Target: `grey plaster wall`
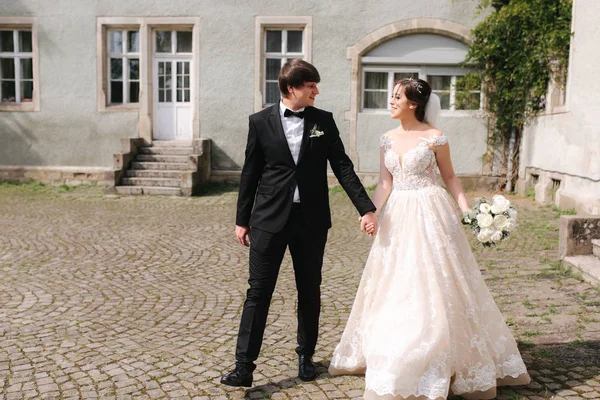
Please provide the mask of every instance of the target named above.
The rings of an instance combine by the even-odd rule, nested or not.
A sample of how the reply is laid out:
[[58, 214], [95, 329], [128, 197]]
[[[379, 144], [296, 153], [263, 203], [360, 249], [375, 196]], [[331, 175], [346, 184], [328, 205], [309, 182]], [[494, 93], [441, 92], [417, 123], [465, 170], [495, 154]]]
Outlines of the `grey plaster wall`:
[[[170, 2], [154, 0], [139, 0], [132, 2], [117, 0], [88, 1], [74, 0], [56, 0], [49, 2], [34, 0], [0, 1], [0, 16], [37, 16], [39, 24], [41, 111], [28, 113], [0, 112], [0, 165], [112, 166], [112, 153], [119, 152], [119, 138], [138, 136], [138, 111], [97, 113], [96, 54], [96, 17], [156, 16], [200, 17], [200, 36], [199, 119], [201, 136], [212, 139], [214, 152], [212, 164], [215, 169], [238, 169], [242, 165], [247, 129], [247, 116], [253, 112], [254, 90], [255, 16], [282, 15], [313, 16], [313, 43], [312, 60], [321, 73], [322, 81], [316, 106], [333, 112], [344, 140], [348, 140], [349, 123], [344, 119], [344, 113], [350, 109], [350, 61], [346, 56], [346, 49], [374, 30], [397, 20], [422, 17], [446, 19], [472, 28], [484, 16], [474, 17], [477, 3], [471, 0], [405, 0], [337, 1], [325, 2], [317, 0], [293, 1], [254, 0], [250, 1], [223, 1], [193, 0]], [[458, 161], [469, 158], [456, 146], [457, 170], [464, 173], [477, 170], [473, 165], [463, 170]], [[385, 130], [375, 127], [370, 130], [379, 134]]]
[[[567, 112], [539, 117], [525, 132], [521, 152], [520, 175], [523, 180], [526, 174], [526, 168], [531, 167], [564, 175], [562, 191], [566, 194], [580, 199], [583, 203], [596, 204], [594, 213], [599, 213], [600, 197], [600, 129], [598, 123], [600, 112], [600, 54], [597, 41], [600, 33], [600, 3], [594, 0], [575, 0], [573, 12], [573, 33], [567, 90]], [[589, 207], [588, 212], [594, 212]]]

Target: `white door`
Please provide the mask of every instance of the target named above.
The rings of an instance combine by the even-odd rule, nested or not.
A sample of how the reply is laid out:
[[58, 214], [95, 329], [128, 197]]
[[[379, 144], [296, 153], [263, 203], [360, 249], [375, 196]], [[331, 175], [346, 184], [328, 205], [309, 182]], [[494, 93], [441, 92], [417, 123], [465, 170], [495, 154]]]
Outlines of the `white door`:
[[193, 136], [192, 122], [193, 116], [192, 89], [191, 78], [193, 51], [193, 39], [191, 30], [156, 30], [153, 35], [154, 47], [154, 57], [153, 70], [154, 90], [153, 97], [154, 101], [153, 136], [154, 140], [192, 140]]
[[154, 138], [157, 140], [192, 140], [192, 117], [190, 73], [191, 60], [157, 60], [155, 64], [155, 97]]

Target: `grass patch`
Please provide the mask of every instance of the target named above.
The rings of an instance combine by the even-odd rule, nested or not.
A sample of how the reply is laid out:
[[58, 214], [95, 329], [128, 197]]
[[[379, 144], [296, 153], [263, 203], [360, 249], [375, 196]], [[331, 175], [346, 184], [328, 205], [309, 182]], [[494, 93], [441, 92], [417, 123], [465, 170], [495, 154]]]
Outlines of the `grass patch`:
[[329, 188], [329, 192], [332, 194], [340, 193], [344, 192], [344, 190], [342, 186], [338, 184], [330, 187]]
[[524, 307], [530, 310], [534, 309], [536, 307], [528, 300], [530, 299], [526, 299], [523, 303]]
[[535, 201], [535, 188], [533, 187], [529, 187], [531, 188], [528, 188], [525, 195], [527, 196], [530, 200]]
[[208, 182], [201, 185], [195, 190], [194, 195], [205, 196], [216, 195], [229, 192], [237, 192], [239, 189], [239, 185], [235, 183], [223, 182]]
[[530, 338], [542, 335], [542, 332], [538, 331], [525, 331], [527, 332], [523, 332], [522, 335], [523, 336], [527, 338]]
[[555, 206], [553, 206], [553, 209], [557, 216], [566, 215], [576, 215], [577, 213], [578, 212], [574, 209], [561, 209]]

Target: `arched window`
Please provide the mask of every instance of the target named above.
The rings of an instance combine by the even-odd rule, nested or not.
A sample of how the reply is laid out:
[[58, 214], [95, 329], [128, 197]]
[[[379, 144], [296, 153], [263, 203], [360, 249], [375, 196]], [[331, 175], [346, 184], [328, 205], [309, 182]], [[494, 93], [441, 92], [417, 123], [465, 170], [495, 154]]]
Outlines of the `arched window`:
[[468, 51], [467, 45], [457, 40], [441, 35], [425, 33], [400, 36], [387, 41], [372, 49], [361, 58], [362, 74], [361, 109], [366, 112], [371, 111], [384, 110], [388, 108], [395, 80], [412, 77], [424, 79], [429, 82], [433, 91], [440, 97], [442, 109], [449, 110], [479, 110], [481, 106], [481, 95], [480, 84], [473, 90], [468, 90], [464, 76], [468, 74], [469, 70], [460, 66]]

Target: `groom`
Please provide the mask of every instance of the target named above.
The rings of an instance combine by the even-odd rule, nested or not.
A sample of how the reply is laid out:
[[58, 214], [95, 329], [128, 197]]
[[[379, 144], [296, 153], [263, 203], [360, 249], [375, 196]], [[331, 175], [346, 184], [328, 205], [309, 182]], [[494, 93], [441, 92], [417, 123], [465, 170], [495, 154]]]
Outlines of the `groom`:
[[314, 66], [302, 60], [295, 59], [286, 63], [280, 71], [279, 84], [282, 100], [276, 104], [250, 116], [245, 161], [242, 171], [237, 208], [236, 233], [239, 243], [250, 247], [249, 287], [243, 309], [236, 348], [236, 368], [221, 378], [221, 383], [232, 386], [252, 386], [254, 366], [261, 347], [270, 303], [285, 250], [289, 246], [293, 264], [298, 295], [297, 353], [299, 357], [299, 378], [306, 381], [315, 380], [316, 370], [312, 360], [317, 341], [320, 310], [321, 269], [328, 230], [331, 226], [327, 179], [327, 159], [336, 176], [361, 216], [361, 231], [369, 224], [376, 226], [375, 208], [354, 171], [352, 162], [346, 154], [335, 123], [331, 113], [313, 107], [320, 80], [319, 74]]

